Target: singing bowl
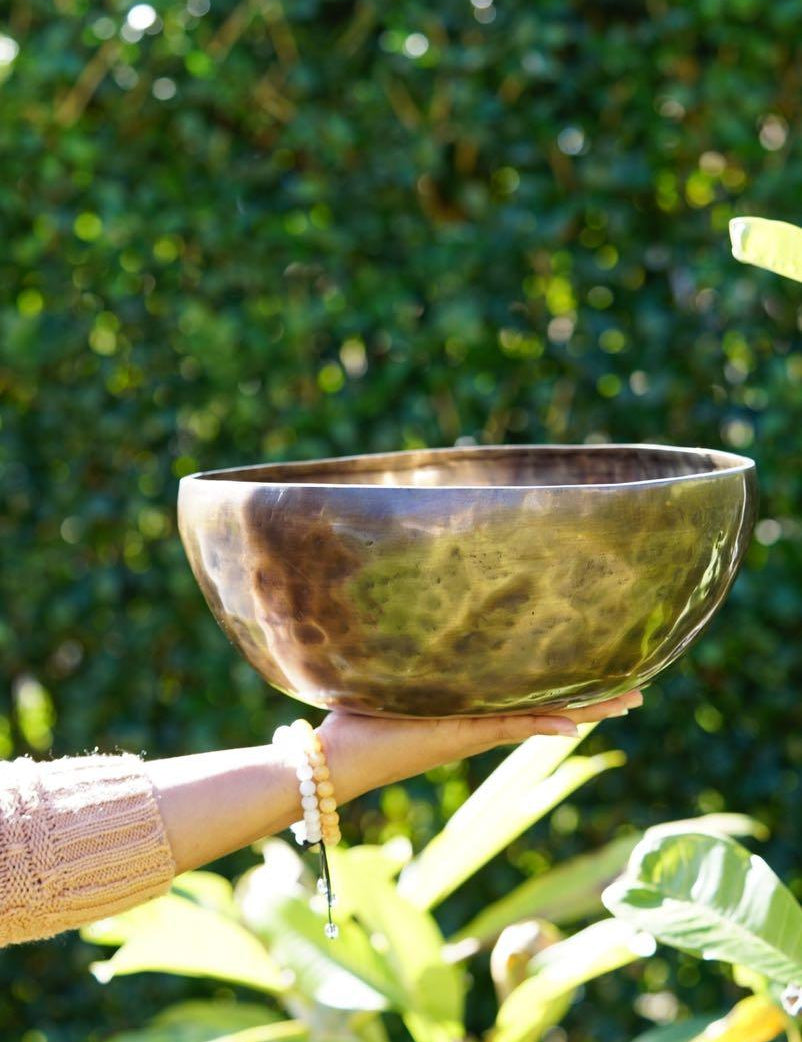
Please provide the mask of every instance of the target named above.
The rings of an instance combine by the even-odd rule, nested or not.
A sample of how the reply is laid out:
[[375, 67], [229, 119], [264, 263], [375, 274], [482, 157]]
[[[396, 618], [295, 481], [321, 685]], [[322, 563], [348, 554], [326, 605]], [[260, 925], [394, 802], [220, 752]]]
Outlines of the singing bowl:
[[739, 568], [754, 522], [756, 491], [754, 462], [723, 451], [637, 445], [472, 447], [392, 453], [248, 467], [195, 474], [181, 479], [178, 524], [193, 572], [218, 623], [257, 671], [274, 687], [308, 704], [377, 715], [429, 717], [488, 714], [588, 704], [646, 683], [687, 648], [718, 609]]

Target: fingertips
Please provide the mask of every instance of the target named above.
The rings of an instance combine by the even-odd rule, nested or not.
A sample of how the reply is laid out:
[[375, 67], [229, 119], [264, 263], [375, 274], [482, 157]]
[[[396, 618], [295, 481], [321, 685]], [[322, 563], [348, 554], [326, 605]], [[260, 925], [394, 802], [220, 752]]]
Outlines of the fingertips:
[[579, 732], [576, 723], [568, 717], [547, 715], [528, 718], [531, 724], [531, 734], [558, 735], [577, 738]]

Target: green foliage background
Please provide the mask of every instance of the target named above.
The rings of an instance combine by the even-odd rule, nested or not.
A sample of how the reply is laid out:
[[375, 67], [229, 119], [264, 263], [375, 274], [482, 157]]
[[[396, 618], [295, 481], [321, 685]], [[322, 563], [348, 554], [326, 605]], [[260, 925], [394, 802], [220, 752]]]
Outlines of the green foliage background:
[[[456, 924], [525, 874], [629, 827], [721, 807], [755, 813], [774, 830], [767, 856], [802, 893], [799, 816], [802, 565], [802, 368], [799, 287], [737, 264], [729, 256], [726, 221], [740, 212], [800, 220], [799, 6], [790, 0], [596, 0], [398, 2], [287, 0], [164, 0], [149, 31], [121, 33], [128, 4], [79, 0], [8, 0], [0, 6], [0, 31], [20, 46], [18, 56], [0, 65], [0, 453], [1, 755], [60, 755], [92, 748], [146, 750], [150, 757], [261, 742], [294, 706], [268, 690], [227, 645], [196, 590], [175, 531], [176, 479], [196, 468], [456, 442], [631, 440], [732, 447], [758, 459], [763, 519], [746, 568], [710, 634], [655, 686], [637, 718], [606, 725], [593, 744], [626, 748], [630, 764], [600, 780], [447, 904], [443, 914]], [[0, 953], [0, 1027], [5, 1038], [37, 1042], [94, 1042], [203, 987], [156, 977], [98, 986], [84, 970], [95, 952], [72, 936]], [[707, 969], [661, 956], [640, 980], [623, 974], [598, 986], [573, 1012], [571, 1040], [618, 1038], [645, 1022], [630, 1009], [636, 990], [671, 990], [697, 1011], [717, 1007], [723, 986]], [[487, 771], [492, 756], [368, 798], [347, 811], [351, 841], [408, 831], [419, 844]], [[478, 987], [470, 1002], [478, 1025], [489, 998]], [[225, 862], [231, 874], [252, 863], [247, 851]]]

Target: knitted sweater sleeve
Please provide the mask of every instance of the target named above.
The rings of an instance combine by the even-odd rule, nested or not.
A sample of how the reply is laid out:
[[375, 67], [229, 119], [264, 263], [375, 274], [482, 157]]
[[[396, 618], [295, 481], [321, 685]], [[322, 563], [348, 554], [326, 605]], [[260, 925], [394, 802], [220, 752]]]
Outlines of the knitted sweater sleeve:
[[110, 916], [167, 891], [176, 871], [153, 786], [139, 757], [127, 753], [120, 755], [91, 755], [37, 763], [28, 758], [0, 762], [0, 946], [42, 938]]

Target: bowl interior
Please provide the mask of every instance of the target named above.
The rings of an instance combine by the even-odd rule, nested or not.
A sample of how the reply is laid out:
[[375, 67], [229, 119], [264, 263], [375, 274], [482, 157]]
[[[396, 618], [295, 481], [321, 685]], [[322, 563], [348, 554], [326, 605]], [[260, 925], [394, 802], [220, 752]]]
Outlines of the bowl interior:
[[614, 485], [701, 475], [751, 466], [751, 461], [726, 452], [643, 445], [602, 445], [598, 446], [513, 446], [411, 451], [239, 468], [202, 474], [203, 479], [268, 483], [322, 485], [374, 485], [390, 487], [529, 487], [565, 485]]

